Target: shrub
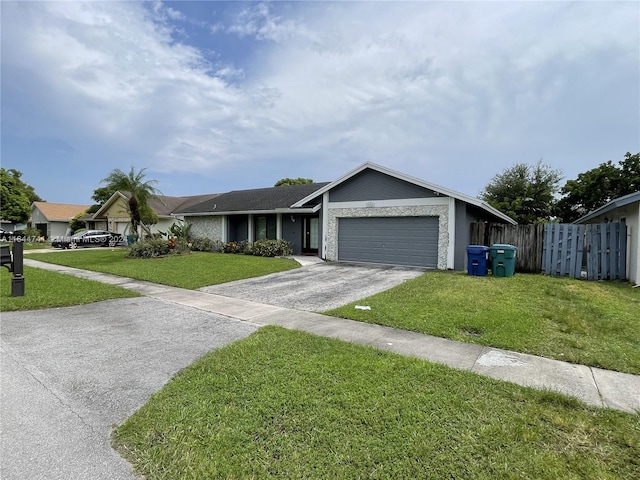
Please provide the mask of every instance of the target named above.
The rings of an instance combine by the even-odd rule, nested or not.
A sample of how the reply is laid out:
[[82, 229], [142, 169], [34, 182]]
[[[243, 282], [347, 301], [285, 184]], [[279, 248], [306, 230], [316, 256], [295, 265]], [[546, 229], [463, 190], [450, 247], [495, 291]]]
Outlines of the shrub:
[[284, 240], [258, 240], [253, 244], [252, 251], [253, 255], [266, 257], [285, 256], [293, 254], [292, 243]]
[[130, 245], [126, 256], [129, 258], [154, 258], [170, 254], [170, 249], [166, 240], [154, 238], [147, 238]]
[[204, 237], [195, 237], [190, 240], [191, 250], [196, 251], [208, 252], [213, 251], [213, 243], [214, 243], [211, 239]]
[[238, 246], [237, 242], [228, 242], [223, 245], [223, 252], [226, 253], [231, 253], [235, 254], [238, 253]]
[[221, 241], [217, 240], [212, 240], [208, 238], [204, 237], [196, 237], [189, 240], [190, 249], [193, 251], [211, 252], [218, 253], [223, 252], [224, 245]]
[[171, 249], [170, 253], [174, 255], [181, 255], [190, 254], [191, 251], [187, 240], [183, 238], [181, 238], [176, 240], [173, 248]]
[[252, 253], [252, 244], [245, 240], [238, 243], [238, 253], [246, 255], [251, 255]]

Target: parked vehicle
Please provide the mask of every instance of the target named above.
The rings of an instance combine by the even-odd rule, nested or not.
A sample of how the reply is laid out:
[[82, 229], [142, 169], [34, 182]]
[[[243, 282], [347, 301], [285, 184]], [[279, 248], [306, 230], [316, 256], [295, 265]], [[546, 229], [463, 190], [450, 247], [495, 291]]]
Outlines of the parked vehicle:
[[86, 230], [67, 237], [61, 237], [55, 238], [52, 242], [52, 248], [73, 249], [80, 247], [91, 247], [93, 246], [112, 247], [117, 245], [123, 241], [121, 234], [100, 230]]

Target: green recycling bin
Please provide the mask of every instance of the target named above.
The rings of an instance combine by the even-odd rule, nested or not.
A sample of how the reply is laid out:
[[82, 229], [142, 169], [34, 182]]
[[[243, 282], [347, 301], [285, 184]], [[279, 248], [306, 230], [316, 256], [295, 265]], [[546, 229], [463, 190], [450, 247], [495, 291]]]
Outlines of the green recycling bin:
[[490, 254], [492, 275], [499, 277], [509, 277], [514, 276], [517, 247], [509, 244], [495, 244], [490, 247]]

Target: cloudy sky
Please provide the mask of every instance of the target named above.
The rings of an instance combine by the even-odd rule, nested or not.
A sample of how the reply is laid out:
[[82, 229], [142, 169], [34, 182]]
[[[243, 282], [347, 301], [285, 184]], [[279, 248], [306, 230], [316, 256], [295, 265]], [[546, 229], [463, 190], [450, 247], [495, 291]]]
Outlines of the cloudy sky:
[[17, 168], [40, 196], [51, 202], [90, 204], [92, 192], [112, 169], [148, 168], [148, 178], [159, 180], [158, 186], [165, 195], [188, 195], [270, 186], [281, 177], [307, 177], [319, 181], [332, 181], [367, 160], [467, 194], [477, 195], [493, 176], [519, 162], [534, 164], [541, 159], [571, 179], [607, 160], [620, 161], [626, 152], [640, 152], [640, 2], [267, 2], [58, 2], [1, 1], [1, 161], [4, 168]]

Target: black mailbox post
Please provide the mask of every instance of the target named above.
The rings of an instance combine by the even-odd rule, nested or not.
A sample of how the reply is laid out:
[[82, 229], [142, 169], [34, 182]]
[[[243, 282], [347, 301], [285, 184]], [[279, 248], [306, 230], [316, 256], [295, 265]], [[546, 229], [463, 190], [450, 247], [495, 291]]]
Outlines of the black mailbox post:
[[11, 252], [8, 245], [0, 245], [0, 265], [6, 267], [13, 275], [11, 289], [11, 297], [24, 296], [25, 288], [25, 283], [23, 275], [23, 245], [21, 241], [13, 241], [13, 252]]

